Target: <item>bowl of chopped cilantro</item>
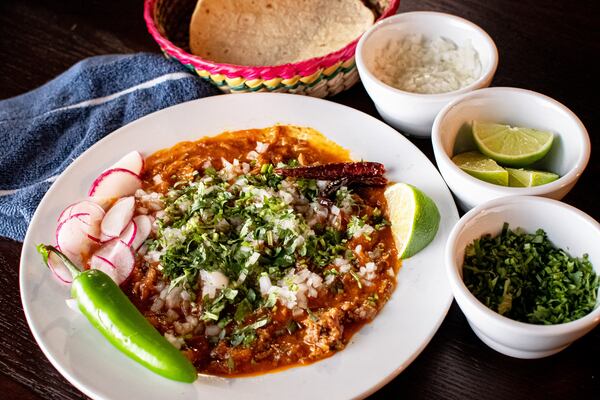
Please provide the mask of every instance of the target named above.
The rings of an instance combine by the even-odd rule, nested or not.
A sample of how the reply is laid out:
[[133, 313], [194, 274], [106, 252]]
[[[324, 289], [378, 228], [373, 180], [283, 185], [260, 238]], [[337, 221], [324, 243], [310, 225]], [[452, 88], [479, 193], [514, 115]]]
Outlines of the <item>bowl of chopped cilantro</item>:
[[448, 276], [456, 300], [473, 330], [484, 343], [503, 354], [519, 358], [541, 358], [557, 353], [598, 325], [600, 318], [599, 290], [600, 280], [600, 224], [588, 215], [569, 205], [555, 200], [531, 196], [515, 196], [488, 201], [476, 207], [463, 216], [450, 234], [446, 247], [446, 263]]

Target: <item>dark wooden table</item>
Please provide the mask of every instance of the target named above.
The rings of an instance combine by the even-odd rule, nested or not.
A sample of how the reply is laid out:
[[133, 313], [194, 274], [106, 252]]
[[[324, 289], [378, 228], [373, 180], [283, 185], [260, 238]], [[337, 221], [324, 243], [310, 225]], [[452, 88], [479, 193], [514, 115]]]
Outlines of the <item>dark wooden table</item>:
[[[464, 17], [478, 24], [492, 36], [500, 51], [500, 64], [493, 85], [523, 87], [544, 93], [567, 105], [582, 119], [590, 134], [594, 151], [600, 146], [598, 112], [598, 84], [600, 41], [598, 26], [600, 11], [596, 0], [562, 1], [535, 0], [511, 1], [489, 0], [402, 0], [400, 11], [433, 10], [451, 13]], [[559, 354], [542, 360], [517, 360], [502, 355], [486, 347], [472, 332], [455, 302], [441, 327], [427, 348], [404, 372], [372, 397], [379, 398], [464, 399], [468, 398], [529, 399], [591, 399], [600, 397], [600, 327]], [[82, 58], [106, 53], [158, 52], [158, 47], [146, 32], [142, 17], [142, 1], [74, 0], [50, 1], [1, 0], [0, 8], [0, 99], [15, 96], [39, 86]], [[33, 339], [24, 317], [18, 289], [18, 269], [21, 243], [0, 238], [0, 399], [72, 399], [85, 397], [50, 365]], [[598, 188], [600, 165], [597, 154], [593, 154], [587, 169], [578, 184], [564, 200], [599, 219], [600, 215]], [[374, 107], [361, 85], [357, 84], [353, 89], [332, 99], [377, 116]], [[429, 140], [412, 140], [432, 160], [432, 149]]]

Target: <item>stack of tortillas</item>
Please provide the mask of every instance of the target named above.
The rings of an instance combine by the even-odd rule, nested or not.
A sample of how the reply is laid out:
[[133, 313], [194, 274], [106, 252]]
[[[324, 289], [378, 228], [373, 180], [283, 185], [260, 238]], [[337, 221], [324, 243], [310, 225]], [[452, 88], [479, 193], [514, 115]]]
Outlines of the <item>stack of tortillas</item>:
[[190, 48], [193, 54], [214, 62], [253, 66], [263, 66], [291, 63], [322, 56], [342, 48], [365, 32], [374, 23], [375, 17], [373, 11], [366, 7], [361, 0], [199, 0], [191, 20], [190, 31]]

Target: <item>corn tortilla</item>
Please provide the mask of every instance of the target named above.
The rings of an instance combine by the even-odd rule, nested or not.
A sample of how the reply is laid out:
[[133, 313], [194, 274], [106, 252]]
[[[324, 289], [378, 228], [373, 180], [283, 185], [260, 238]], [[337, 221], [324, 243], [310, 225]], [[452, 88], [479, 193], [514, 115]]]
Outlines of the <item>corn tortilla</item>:
[[190, 25], [190, 48], [193, 54], [215, 62], [252, 66], [285, 64], [322, 56], [342, 48], [365, 32], [375, 21], [374, 13], [359, 0], [198, 0]]

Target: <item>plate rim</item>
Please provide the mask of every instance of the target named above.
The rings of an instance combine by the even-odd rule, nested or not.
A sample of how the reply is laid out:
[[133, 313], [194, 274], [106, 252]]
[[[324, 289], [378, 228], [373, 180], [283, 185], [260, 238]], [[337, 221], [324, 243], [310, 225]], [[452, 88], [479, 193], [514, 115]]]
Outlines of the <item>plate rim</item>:
[[[37, 225], [40, 211], [57, 188], [65, 177], [73, 169], [77, 167], [77, 161], [96, 151], [96, 148], [100, 147], [109, 142], [122, 131], [133, 129], [151, 119], [156, 118], [156, 114], [168, 114], [173, 109], [193, 103], [200, 103], [210, 101], [226, 101], [222, 98], [234, 96], [238, 98], [245, 97], [249, 98], [258, 97], [277, 97], [294, 98], [301, 102], [309, 102], [324, 103], [338, 109], [342, 112], [360, 114], [361, 118], [369, 119], [385, 130], [392, 130], [411, 148], [423, 156], [443, 182], [443, 188], [451, 201], [451, 209], [452, 215], [446, 217], [456, 223], [459, 219], [459, 214], [453, 197], [445, 181], [433, 162], [413, 143], [405, 136], [377, 118], [362, 111], [343, 104], [323, 99], [286, 93], [245, 93], [243, 94], [224, 94], [196, 99], [184, 102], [153, 112], [124, 125], [108, 134], [93, 144], [70, 163], [48, 189], [39, 203], [29, 223], [20, 255], [19, 270], [19, 288], [21, 302], [28, 326], [38, 346], [44, 355], [63, 377], [71, 384], [86, 395], [95, 399], [105, 399], [106, 397], [90, 389], [69, 372], [50, 352], [46, 347], [38, 331], [33, 329], [33, 323], [31, 313], [23, 295], [23, 289], [26, 284], [23, 271], [25, 267], [24, 261], [26, 250], [31, 246], [32, 226]], [[423, 339], [417, 349], [396, 368], [368, 389], [354, 395], [353, 399], [363, 399], [375, 393], [394, 379], [418, 357], [429, 344], [446, 318], [454, 297], [450, 289], [443, 307], [429, 334]], [[198, 136], [198, 139], [219, 134], [217, 133]], [[318, 364], [321, 359], [309, 365]], [[232, 129], [225, 129], [220, 132], [227, 131]], [[173, 142], [173, 146], [179, 142]], [[279, 123], [274, 122], [271, 126]]]

